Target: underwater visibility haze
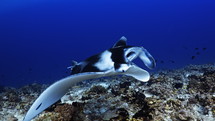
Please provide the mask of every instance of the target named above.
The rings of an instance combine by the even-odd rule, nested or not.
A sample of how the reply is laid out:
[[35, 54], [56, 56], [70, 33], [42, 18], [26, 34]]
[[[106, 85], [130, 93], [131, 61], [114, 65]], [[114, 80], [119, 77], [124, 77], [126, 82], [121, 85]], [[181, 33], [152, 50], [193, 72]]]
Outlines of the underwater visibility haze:
[[209, 0], [110, 0], [0, 0], [0, 7], [0, 120], [5, 121], [28, 121], [32, 119], [40, 121], [45, 120], [64, 121], [93, 121], [97, 120], [106, 121], [123, 121], [127, 120], [132, 121], [157, 121], [161, 120], [170, 121], [179, 121], [183, 120], [196, 121], [215, 121], [215, 115], [215, 30], [215, 0]]
[[0, 53], [1, 57], [0, 66], [0, 85], [18, 87], [36, 82], [37, 83], [52, 83], [57, 80], [70, 74], [66, 68], [71, 65], [72, 60], [80, 61], [96, 53], [99, 53], [107, 48], [109, 48], [122, 36], [126, 36], [129, 41], [129, 45], [144, 46], [154, 57], [157, 62], [157, 69], [179, 68], [189, 64], [196, 64], [213, 63], [215, 59], [214, 37], [215, 29], [214, 1], [188, 1], [174, 0], [176, 1], [166, 0], [162, 1], [156, 0], [116, 0], [94, 0], [90, 1], [86, 0], [35, 0], [31, 1], [25, 0], [22, 1], [18, 0], [13, 1], [3, 0], [0, 3]]

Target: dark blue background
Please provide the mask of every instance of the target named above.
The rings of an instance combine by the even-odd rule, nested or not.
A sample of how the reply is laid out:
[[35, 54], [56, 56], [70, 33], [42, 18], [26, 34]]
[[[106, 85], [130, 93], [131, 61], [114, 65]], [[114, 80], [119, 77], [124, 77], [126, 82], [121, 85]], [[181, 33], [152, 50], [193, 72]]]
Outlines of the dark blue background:
[[[123, 35], [127, 37], [130, 45], [144, 46], [154, 57], [158, 62], [157, 69], [170, 68], [178, 68], [190, 64], [201, 64], [215, 62], [215, 50], [214, 46], [215, 40], [215, 1], [211, 0], [121, 0], [30, 0], [0, 0], [0, 85], [19, 87], [28, 84], [35, 82], [40, 83], [52, 83], [57, 80], [68, 75], [66, 67], [71, 65], [71, 60], [81, 61], [85, 58], [109, 48]], [[143, 64], [138, 61], [138, 65], [145, 68]], [[192, 60], [191, 57], [195, 55], [197, 57]], [[200, 55], [195, 54], [200, 51]], [[201, 48], [207, 48], [205, 51]], [[170, 62], [172, 59], [175, 63]]]

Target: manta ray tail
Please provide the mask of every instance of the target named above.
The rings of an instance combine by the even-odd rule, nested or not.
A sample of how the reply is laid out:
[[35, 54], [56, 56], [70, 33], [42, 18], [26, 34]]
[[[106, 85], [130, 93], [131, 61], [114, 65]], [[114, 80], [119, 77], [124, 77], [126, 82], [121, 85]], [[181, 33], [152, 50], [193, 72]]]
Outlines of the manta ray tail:
[[73, 60], [72, 63], [72, 65], [66, 68], [72, 70], [74, 67], [75, 66], [79, 63]]

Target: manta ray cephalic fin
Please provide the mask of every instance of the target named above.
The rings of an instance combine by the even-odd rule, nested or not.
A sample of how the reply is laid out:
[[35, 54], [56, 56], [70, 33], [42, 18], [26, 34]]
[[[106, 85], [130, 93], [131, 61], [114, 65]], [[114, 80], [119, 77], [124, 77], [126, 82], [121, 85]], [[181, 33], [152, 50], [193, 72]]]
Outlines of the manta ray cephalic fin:
[[150, 78], [150, 74], [145, 70], [144, 70], [137, 66], [134, 65], [132, 66], [125, 72], [124, 71], [124, 75], [131, 76], [138, 80], [143, 82], [147, 82]]

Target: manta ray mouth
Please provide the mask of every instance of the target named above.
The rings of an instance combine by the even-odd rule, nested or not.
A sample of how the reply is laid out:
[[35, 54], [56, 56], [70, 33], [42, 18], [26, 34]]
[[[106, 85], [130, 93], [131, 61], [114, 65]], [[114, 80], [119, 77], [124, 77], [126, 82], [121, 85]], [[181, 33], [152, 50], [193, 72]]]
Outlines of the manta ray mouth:
[[130, 52], [125, 56], [128, 58], [132, 56], [133, 57], [135, 53], [136, 52]]

